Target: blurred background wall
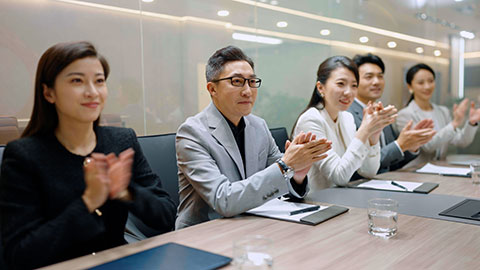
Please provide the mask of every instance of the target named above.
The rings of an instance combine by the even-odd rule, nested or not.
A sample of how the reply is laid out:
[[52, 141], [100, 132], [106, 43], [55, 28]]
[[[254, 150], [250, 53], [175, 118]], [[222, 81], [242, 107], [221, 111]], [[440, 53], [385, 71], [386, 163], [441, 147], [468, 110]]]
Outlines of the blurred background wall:
[[[135, 129], [138, 135], [144, 135], [175, 132], [182, 121], [203, 109], [210, 101], [205, 85], [205, 63], [215, 50], [228, 45], [238, 46], [255, 60], [257, 76], [263, 79], [254, 112], [265, 119], [270, 127], [285, 127], [290, 130], [296, 118], [306, 105], [312, 93], [319, 64], [328, 57], [341, 54], [352, 57], [356, 54], [371, 52], [382, 57], [386, 65], [386, 86], [382, 101], [402, 109], [409, 97], [404, 78], [407, 69], [420, 61], [429, 64], [437, 72], [437, 83], [433, 102], [450, 107], [464, 96], [476, 100], [480, 106], [480, 41], [475, 32], [480, 22], [479, 1], [431, 0], [295, 0], [257, 0], [85, 0], [0, 0], [0, 115], [16, 116], [21, 130], [28, 122], [33, 104], [33, 87], [36, 65], [42, 53], [50, 46], [59, 42], [85, 40], [93, 42], [110, 63], [112, 73], [108, 79], [109, 96], [104, 113], [121, 118], [121, 125]], [[457, 151], [480, 154], [480, 136], [477, 136], [475, 144], [467, 149]], [[454, 41], [460, 39], [465, 43], [461, 56]], [[458, 83], [460, 70], [463, 70], [463, 89]]]

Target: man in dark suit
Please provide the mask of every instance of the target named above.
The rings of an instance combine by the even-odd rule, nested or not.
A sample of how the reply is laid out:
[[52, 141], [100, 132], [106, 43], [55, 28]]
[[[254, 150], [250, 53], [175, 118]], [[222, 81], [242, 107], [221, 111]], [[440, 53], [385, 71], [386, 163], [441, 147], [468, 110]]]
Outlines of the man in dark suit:
[[[381, 163], [378, 173], [381, 173], [401, 168], [410, 161], [417, 157], [419, 147], [431, 140], [434, 133], [432, 132], [433, 122], [430, 118], [420, 121], [413, 129], [411, 121], [398, 135], [394, 130], [391, 124], [383, 129], [380, 140], [381, 146]], [[359, 72], [360, 78], [357, 95], [353, 103], [348, 110], [354, 117], [357, 130], [360, 125], [363, 117], [363, 108], [370, 102], [375, 102], [382, 96], [385, 84], [384, 75], [385, 67], [383, 62], [380, 57], [369, 53], [365, 55], [356, 55], [353, 60], [357, 64]]]

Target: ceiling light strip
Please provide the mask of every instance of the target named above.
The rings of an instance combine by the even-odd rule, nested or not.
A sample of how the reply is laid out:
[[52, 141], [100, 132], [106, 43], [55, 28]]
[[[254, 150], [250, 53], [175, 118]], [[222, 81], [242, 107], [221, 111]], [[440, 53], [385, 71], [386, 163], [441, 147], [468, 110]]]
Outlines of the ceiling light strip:
[[472, 52], [464, 53], [464, 57], [465, 59], [480, 58], [480, 51], [476, 51], [478, 52]]
[[74, 0], [54, 0], [54, 1], [67, 3], [72, 4], [74, 4], [84, 6], [99, 8], [109, 10], [122, 12], [132, 14], [140, 14], [140, 11], [126, 8], [124, 8], [113, 6], [101, 4], [87, 2]]
[[[177, 21], [182, 22], [190, 21], [212, 25], [227, 27], [230, 29], [251, 33], [271, 36], [293, 40], [313, 43], [330, 46], [335, 46], [353, 50], [360, 50], [368, 52], [377, 52], [386, 55], [405, 58], [415, 60], [419, 58], [418, 54], [403, 52], [397, 50], [383, 49], [369, 46], [346, 42], [318, 38], [273, 31], [235, 25], [225, 22], [190, 16], [181, 17], [157, 13], [140, 11], [124, 8], [86, 2], [74, 0], [53, 0], [55, 1], [69, 3], [79, 5], [99, 8], [108, 10], [117, 11], [125, 13], [142, 15], [150, 17]], [[422, 60], [448, 65], [449, 63], [448, 58], [423, 56]]]
[[231, 29], [252, 33], [254, 33], [271, 36], [288, 39], [307, 42], [338, 47], [340, 47], [351, 50], [359, 50], [367, 52], [378, 53], [389, 56], [405, 58], [418, 61], [420, 57], [423, 61], [427, 61], [441, 64], [445, 65], [449, 65], [449, 59], [440, 57], [426, 56], [419, 56], [418, 54], [406, 52], [395, 50], [386, 49], [346, 42], [340, 41], [323, 39], [285, 33], [247, 27], [232, 25]]
[[249, 0], [231, 0], [233, 1], [245, 4], [259, 7], [276, 11], [289, 14], [324, 22], [336, 24], [373, 33], [408, 41], [425, 45], [429, 46], [442, 48], [447, 49], [449, 48], [449, 44], [426, 39], [404, 34], [379, 28], [374, 27], [343, 20], [339, 19], [322, 16], [314, 14], [291, 9], [267, 4]]

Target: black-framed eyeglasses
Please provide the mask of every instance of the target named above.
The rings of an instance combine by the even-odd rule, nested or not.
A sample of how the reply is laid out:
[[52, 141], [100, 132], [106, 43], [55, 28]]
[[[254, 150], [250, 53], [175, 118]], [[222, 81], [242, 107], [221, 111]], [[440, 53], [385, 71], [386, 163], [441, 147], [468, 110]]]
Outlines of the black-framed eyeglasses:
[[231, 84], [236, 87], [242, 87], [244, 86], [246, 81], [248, 81], [248, 85], [252, 88], [259, 88], [261, 85], [261, 81], [263, 81], [259, 78], [249, 78], [249, 79], [237, 76], [231, 76], [233, 77], [228, 77], [215, 80], [212, 80], [212, 82], [218, 82], [224, 80], [230, 80]]

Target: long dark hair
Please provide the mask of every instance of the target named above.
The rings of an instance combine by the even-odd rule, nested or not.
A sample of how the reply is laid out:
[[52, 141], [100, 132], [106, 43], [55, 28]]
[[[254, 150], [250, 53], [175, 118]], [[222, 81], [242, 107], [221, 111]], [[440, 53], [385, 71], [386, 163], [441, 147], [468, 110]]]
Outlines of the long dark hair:
[[[419, 63], [411, 67], [407, 72], [406, 77], [406, 81], [407, 85], [411, 86], [411, 83], [416, 73], [421, 70], [424, 69], [432, 73], [434, 80], [435, 78], [435, 73], [433, 69], [429, 66], [428, 65], [423, 63]], [[407, 101], [407, 106], [413, 99], [414, 101], [414, 93], [412, 93], [410, 98], [408, 102]]]
[[[70, 64], [76, 60], [88, 57], [94, 57], [98, 59], [103, 67], [105, 79], [107, 79], [109, 72], [109, 67], [108, 63], [104, 57], [98, 54], [94, 46], [90, 42], [82, 41], [83, 42], [60, 43], [49, 48], [41, 57], [38, 64], [36, 73], [34, 95], [34, 104], [30, 120], [21, 137], [26, 137], [36, 135], [41, 135], [52, 134], [58, 125], [58, 115], [54, 104], [49, 103], [45, 98], [43, 92], [43, 84], [50, 88], [54, 88], [55, 80], [59, 73]], [[99, 122], [99, 117], [94, 123], [94, 127], [98, 126]]]
[[[357, 66], [351, 59], [345, 56], [332, 56], [321, 63], [318, 69], [317, 74], [317, 82], [319, 82], [323, 85], [325, 85], [331, 74], [335, 70], [339, 68], [346, 68], [352, 72], [359, 83], [359, 74]], [[293, 134], [297, 123], [300, 116], [311, 107], [315, 107], [322, 110], [325, 106], [325, 101], [318, 91], [316, 84], [315, 84], [311, 98], [305, 109], [301, 112], [297, 118], [293, 127], [290, 136], [293, 140]]]

